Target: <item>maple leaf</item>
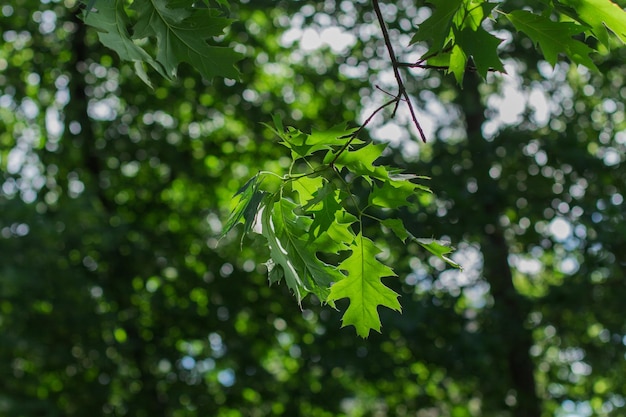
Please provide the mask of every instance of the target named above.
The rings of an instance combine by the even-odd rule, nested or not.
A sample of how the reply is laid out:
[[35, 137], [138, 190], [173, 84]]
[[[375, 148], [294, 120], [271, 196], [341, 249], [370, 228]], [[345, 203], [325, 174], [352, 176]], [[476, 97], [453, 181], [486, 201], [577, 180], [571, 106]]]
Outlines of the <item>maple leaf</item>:
[[284, 277], [288, 287], [293, 291], [299, 303], [309, 292], [313, 293], [322, 301], [327, 301], [330, 284], [344, 277], [336, 268], [323, 262], [316, 257], [317, 247], [306, 239], [311, 221], [308, 217], [295, 215], [296, 204], [283, 197], [276, 203], [271, 195], [264, 200], [263, 212], [261, 216], [262, 228], [262, 234], [267, 239], [270, 250], [271, 262], [267, 263], [270, 282], [274, 282]]
[[314, 199], [309, 202], [303, 209], [306, 213], [310, 213], [314, 216], [309, 231], [310, 236], [308, 241], [314, 241], [320, 248], [321, 252], [332, 253], [336, 253], [348, 249], [355, 236], [350, 227], [358, 219], [345, 210], [339, 201], [340, 191], [335, 189], [331, 183], [328, 183], [316, 192]]
[[215, 76], [221, 76], [238, 80], [239, 74], [234, 65], [242, 56], [230, 48], [220, 47], [209, 45], [206, 40], [211, 37], [222, 35], [225, 29], [233, 20], [216, 16], [218, 12], [212, 9], [188, 8], [171, 8], [167, 0], [135, 0], [131, 7], [138, 13], [138, 20], [134, 26], [133, 39], [155, 37], [157, 41], [157, 60], [163, 67], [168, 77], [173, 78], [177, 75], [177, 68], [180, 62], [188, 63], [201, 73], [204, 78], [210, 80]]
[[589, 55], [593, 50], [585, 44], [572, 38], [571, 36], [584, 32], [585, 28], [582, 26], [572, 22], [555, 22], [544, 16], [535, 14], [521, 10], [517, 10], [505, 15], [510, 20], [517, 30], [523, 32], [531, 38], [534, 43], [539, 45], [547, 61], [552, 65], [556, 64], [559, 52], [563, 52], [575, 63], [583, 65], [591, 69], [598, 70]]
[[[555, 2], [557, 8], [576, 20], [591, 27], [592, 32], [599, 41], [608, 48], [610, 45], [607, 28], [611, 30], [623, 43], [626, 43], [626, 12], [616, 4], [608, 0], [560, 0]], [[562, 7], [561, 5], [570, 6], [568, 7]]]
[[324, 185], [324, 181], [322, 177], [318, 176], [304, 176], [297, 179], [292, 182], [292, 188], [298, 195], [298, 200], [301, 206], [306, 204], [310, 201], [314, 199], [314, 195], [319, 191], [317, 190], [323, 189]]
[[324, 163], [329, 163], [334, 160], [334, 165], [340, 169], [344, 167], [348, 168], [351, 173], [359, 175], [370, 184], [372, 184], [372, 177], [384, 181], [389, 179], [391, 172], [386, 168], [382, 166], [375, 166], [374, 161], [379, 158], [384, 150], [388, 146], [385, 144], [374, 144], [370, 143], [355, 150], [350, 150], [346, 152], [341, 151], [338, 157], [331, 151], [325, 156]]
[[415, 195], [415, 185], [408, 181], [385, 181], [379, 186], [374, 186], [369, 196], [369, 204], [385, 208], [396, 208], [410, 205], [409, 198]]
[[375, 258], [381, 251], [372, 241], [359, 233], [356, 237], [351, 247], [352, 252], [350, 256], [339, 264], [338, 268], [347, 272], [347, 276], [331, 286], [328, 301], [334, 301], [348, 297], [350, 303], [342, 318], [342, 327], [353, 325], [358, 335], [366, 339], [372, 329], [380, 332], [381, 324], [377, 307], [381, 305], [397, 311], [402, 311], [398, 299], [399, 295], [381, 282], [381, 278], [386, 277], [397, 276], [392, 270]]
[[[503, 65], [497, 53], [497, 49], [502, 40], [487, 32], [479, 26], [475, 31], [469, 28], [464, 29], [455, 35], [457, 44], [463, 51], [466, 57], [471, 56], [477, 71], [484, 79], [489, 70], [493, 70], [505, 72]], [[460, 79], [462, 80], [462, 73]], [[459, 78], [457, 75], [457, 81]]]
[[460, 20], [457, 24], [458, 29], [463, 29], [467, 28], [475, 31], [479, 29], [483, 20], [488, 17], [497, 4], [485, 2], [484, 0], [471, 0], [469, 1], [465, 0], [465, 9], [461, 16], [458, 13], [456, 17], [460, 17]]
[[[337, 148], [342, 146], [349, 140], [350, 136], [356, 129], [348, 129], [346, 122], [323, 131], [313, 130], [311, 134], [304, 133], [292, 127], [285, 128], [284, 130], [280, 116], [273, 116], [275, 127], [265, 124], [264, 125], [269, 128], [283, 140], [279, 143], [292, 150], [292, 158], [295, 159], [310, 156], [317, 151]], [[351, 144], [359, 144], [364, 143], [360, 140], [352, 137]]]
[[437, 6], [435, 7], [431, 16], [419, 25], [418, 29], [410, 41], [410, 45], [423, 41], [432, 40], [432, 44], [429, 52], [441, 50], [445, 44], [450, 33], [454, 17], [457, 12], [463, 3], [463, 0], [442, 0], [437, 2]]
[[151, 86], [149, 79], [141, 63], [147, 63], [163, 76], [167, 78], [162, 66], [158, 63], [143, 49], [134, 43], [129, 34], [127, 27], [129, 24], [129, 19], [124, 9], [125, 0], [90, 0], [83, 17], [85, 23], [95, 28], [98, 32], [98, 37], [101, 43], [116, 52], [122, 60], [134, 62], [137, 74], [147, 85]]

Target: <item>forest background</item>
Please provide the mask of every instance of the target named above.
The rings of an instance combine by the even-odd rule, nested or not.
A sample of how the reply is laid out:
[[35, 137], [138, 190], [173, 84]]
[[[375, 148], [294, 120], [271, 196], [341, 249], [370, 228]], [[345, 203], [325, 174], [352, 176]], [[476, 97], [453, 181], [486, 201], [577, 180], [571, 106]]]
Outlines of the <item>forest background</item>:
[[[626, 231], [623, 200], [626, 190], [625, 49], [619, 47], [625, 30], [610, 38], [579, 36], [567, 38], [599, 51], [588, 56], [563, 47], [566, 58], [557, 61], [501, 18], [486, 24], [495, 37], [506, 74], [476, 65], [476, 71], [447, 71], [434, 65], [403, 69], [404, 85], [428, 142], [422, 143], [405, 100], [378, 113], [358, 138], [390, 144], [376, 162], [431, 178], [419, 182], [434, 190], [394, 213], [410, 234], [451, 242], [457, 248], [450, 258], [464, 268], [461, 272], [413, 240], [399, 241], [396, 229], [365, 220], [358, 226], [382, 251], [376, 258], [395, 270], [382, 282], [400, 295], [402, 314], [380, 307], [382, 330], [360, 339], [351, 327], [340, 328], [347, 302], [338, 298], [335, 309], [310, 296], [297, 303], [291, 287], [267, 283], [268, 244], [253, 233], [242, 242], [238, 227], [219, 240], [233, 206], [232, 196], [260, 171], [283, 172], [291, 166], [290, 151], [278, 144], [276, 120], [305, 132], [332, 132], [343, 123], [355, 128], [399, 90], [379, 22], [369, 1], [278, 1], [220, 2], [219, 13], [235, 19], [214, 42], [242, 54], [230, 78], [204, 78], [192, 66], [180, 65], [176, 80], [166, 80], [148, 65], [146, 77], [101, 44], [97, 32], [80, 21], [77, 5], [71, 2], [17, 0], [1, 7], [0, 100], [0, 416], [158, 415], [175, 416], [620, 416], [626, 403], [626, 324], [621, 314], [626, 266]], [[418, 62], [429, 47], [410, 43], [433, 9], [412, 0], [380, 4], [397, 55], [404, 62]], [[548, 2], [506, 2], [499, 9], [549, 11]], [[354, 194], [367, 200], [367, 183], [355, 182]]]

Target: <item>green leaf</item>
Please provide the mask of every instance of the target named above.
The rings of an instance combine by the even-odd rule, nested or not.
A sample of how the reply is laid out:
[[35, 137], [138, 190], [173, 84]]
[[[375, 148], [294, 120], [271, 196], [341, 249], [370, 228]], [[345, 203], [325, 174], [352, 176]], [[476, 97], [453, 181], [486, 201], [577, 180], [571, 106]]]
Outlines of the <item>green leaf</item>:
[[544, 16], [538, 15], [522, 10], [516, 10], [506, 15], [518, 31], [522, 31], [532, 39], [534, 43], [539, 45], [547, 61], [552, 65], [556, 64], [559, 53], [563, 52], [575, 63], [580, 64], [592, 69], [597, 70], [597, 68], [589, 56], [593, 50], [585, 44], [572, 38], [573, 35], [584, 32], [585, 28], [572, 22], [555, 22]]
[[324, 185], [324, 179], [319, 176], [304, 176], [292, 181], [292, 189], [297, 192], [299, 197], [298, 202], [302, 206], [306, 205], [309, 201], [313, 200], [316, 192], [321, 189]]
[[[274, 282], [284, 276], [286, 283], [296, 296], [299, 303], [311, 291], [322, 301], [327, 301], [330, 284], [344, 277], [336, 268], [321, 261], [316, 257], [317, 246], [313, 245], [306, 239], [311, 221], [308, 217], [295, 215], [296, 204], [283, 197], [276, 203], [272, 195], [264, 199], [263, 212], [261, 217], [262, 227], [262, 234], [268, 242], [272, 262], [268, 268], [270, 282]], [[282, 269], [282, 273], [273, 270], [279, 265]]]
[[224, 30], [232, 21], [229, 19], [218, 17], [216, 10], [203, 8], [170, 8], [167, 0], [135, 0], [131, 7], [138, 13], [138, 20], [134, 26], [133, 39], [139, 39], [153, 37], [157, 40], [157, 60], [163, 67], [170, 78], [176, 77], [178, 64], [184, 62], [188, 63], [201, 73], [205, 79], [210, 80], [215, 76], [221, 76], [238, 80], [239, 74], [234, 65], [242, 56], [230, 48], [212, 46], [207, 43], [206, 39], [216, 36], [222, 35]]
[[[163, 76], [167, 78], [167, 75], [160, 64], [155, 61], [146, 51], [134, 43], [129, 34], [127, 28], [129, 24], [129, 19], [124, 8], [125, 1], [121, 0], [90, 0], [88, 7], [83, 15], [83, 19], [85, 23], [95, 28], [98, 32], [98, 38], [103, 45], [115, 51], [122, 60], [134, 62], [137, 74], [147, 85], [151, 86], [150, 81], [141, 63], [147, 63]], [[91, 10], [93, 6], [97, 10]]]
[[[359, 128], [348, 128], [345, 122], [321, 131], [314, 129], [307, 139], [307, 143], [314, 145], [322, 145], [330, 148], [344, 145], [350, 139], [352, 134], [356, 132]], [[360, 140], [355, 138], [351, 140], [351, 144], [356, 145], [364, 143]]]
[[284, 271], [281, 265], [276, 263], [270, 258], [265, 264], [268, 271], [268, 278], [270, 285], [275, 283], [279, 283], [284, 277]]
[[421, 238], [417, 238], [411, 235], [409, 237], [427, 250], [431, 253], [450, 265], [451, 266], [458, 269], [463, 269], [460, 265], [444, 255], [446, 255], [453, 252], [456, 249], [450, 245], [450, 242], [438, 240]]
[[342, 321], [342, 327], [353, 325], [358, 335], [366, 339], [372, 329], [380, 332], [381, 324], [377, 309], [379, 305], [398, 311], [402, 311], [398, 299], [399, 295], [382, 283], [381, 278], [386, 277], [396, 276], [392, 270], [376, 259], [376, 255], [382, 252], [372, 241], [359, 233], [351, 247], [352, 251], [351, 255], [338, 266], [339, 269], [347, 272], [347, 276], [333, 285], [330, 290], [329, 301], [334, 301], [345, 298], [349, 299], [349, 306], [343, 316]]
[[243, 217], [246, 222], [245, 231], [248, 232], [252, 226], [259, 205], [265, 193], [258, 191], [259, 182], [259, 175], [257, 174], [246, 182], [237, 192], [234, 197], [239, 196], [239, 200], [232, 211], [222, 231], [221, 237], [223, 237], [238, 224]]
[[384, 208], [397, 208], [411, 205], [408, 199], [415, 195], [415, 185], [410, 182], [405, 180], [406, 181], [398, 181], [394, 182], [390, 181], [386, 181], [379, 186], [374, 186], [369, 196], [369, 204]]
[[358, 219], [349, 213], [347, 213], [339, 201], [340, 192], [333, 187], [329, 182], [322, 189], [318, 190], [314, 199], [306, 206], [302, 208], [314, 216], [309, 230], [310, 236], [309, 240], [315, 242], [322, 252], [331, 253], [336, 253], [348, 249], [350, 244], [354, 241], [355, 236], [350, 227]]
[[472, 57], [478, 73], [484, 78], [490, 69], [502, 72], [505, 72], [503, 65], [497, 53], [497, 49], [502, 40], [490, 34], [480, 27], [475, 30], [467, 28], [456, 34], [456, 42], [462, 49], [466, 56]]
[[435, 51], [440, 51], [444, 46], [447, 40], [451, 30], [454, 16], [462, 5], [464, 0], [440, 0], [436, 5], [431, 16], [422, 23], [419, 26], [411, 40], [410, 45], [414, 44], [418, 42], [432, 40], [432, 44], [429, 53]]
[[381, 224], [385, 227], [389, 229], [403, 242], [409, 237], [409, 233], [407, 232], [406, 228], [401, 220], [393, 218], [381, 220]]
[[488, 18], [494, 8], [496, 7], [497, 3], [489, 3], [482, 0], [472, 0], [468, 2], [466, 0], [465, 13], [462, 14], [462, 21], [456, 26], [460, 29], [470, 29], [474, 31], [478, 30], [481, 26], [482, 21]]
[[449, 66], [448, 73], [453, 73], [458, 84], [461, 85], [463, 81], [466, 66], [467, 62], [467, 56], [461, 47], [457, 44], [455, 44], [452, 49], [450, 56], [450, 62]]
[[[345, 123], [324, 131], [314, 131], [309, 135], [291, 127], [287, 128], [286, 131], [282, 129], [282, 120], [275, 120], [276, 129], [266, 125], [282, 139], [281, 144], [292, 150], [292, 158], [295, 159], [309, 156], [318, 151], [337, 149], [343, 146], [349, 138], [354, 129], [347, 129]], [[351, 143], [356, 144], [363, 143], [357, 139], [353, 139]]]
[[[623, 43], [626, 43], [626, 11], [616, 4], [608, 0], [561, 0], [555, 2], [557, 8], [576, 20], [591, 27], [591, 31], [600, 42], [608, 48], [610, 48], [609, 36], [607, 28], [611, 30]], [[557, 6], [564, 5], [570, 7], [562, 8]]]
[[[378, 166], [374, 166], [374, 161], [378, 159], [387, 145], [385, 144], [374, 144], [370, 143], [356, 150], [345, 149], [335, 161], [335, 166], [339, 168], [345, 167], [349, 169], [352, 173], [363, 176], [370, 184], [372, 182], [370, 177], [379, 178], [385, 181], [389, 176], [387, 172], [383, 167]], [[336, 156], [334, 152], [329, 152], [324, 159], [324, 163], [330, 163]]]

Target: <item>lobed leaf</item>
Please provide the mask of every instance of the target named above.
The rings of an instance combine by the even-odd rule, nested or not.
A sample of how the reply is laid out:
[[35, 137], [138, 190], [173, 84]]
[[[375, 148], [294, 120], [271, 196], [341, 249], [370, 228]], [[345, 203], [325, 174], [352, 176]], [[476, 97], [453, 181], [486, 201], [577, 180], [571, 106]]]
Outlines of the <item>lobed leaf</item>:
[[[288, 287], [293, 291], [299, 303], [309, 292], [314, 293], [322, 302], [327, 300], [331, 283], [342, 278], [342, 274], [334, 267], [323, 262], [316, 257], [316, 247], [307, 240], [308, 232], [311, 221], [307, 216], [299, 216], [294, 213], [297, 206], [287, 198], [281, 198], [276, 202], [272, 195], [264, 199], [262, 218], [262, 235], [267, 239], [270, 250], [271, 263], [267, 263], [270, 282], [274, 282], [284, 277]], [[278, 266], [283, 269], [275, 271]]]
[[372, 329], [380, 332], [381, 324], [377, 308], [379, 306], [384, 306], [397, 311], [402, 311], [398, 299], [399, 295], [388, 287], [383, 284], [381, 278], [386, 277], [397, 276], [392, 270], [375, 258], [381, 251], [372, 241], [359, 233], [351, 246], [352, 254], [337, 267], [347, 273], [346, 277], [332, 285], [328, 298], [329, 302], [345, 298], [349, 298], [349, 305], [342, 318], [342, 326], [354, 325], [358, 335], [366, 339]]
[[128, 17], [124, 8], [125, 2], [122, 0], [89, 0], [87, 8], [82, 17], [85, 23], [95, 28], [98, 32], [98, 38], [103, 45], [115, 51], [119, 56], [123, 60], [134, 62], [137, 74], [147, 85], [151, 86], [151, 83], [142, 65], [145, 62], [154, 68], [158, 73], [167, 78], [167, 75], [162, 66], [156, 61], [143, 49], [133, 42], [127, 29], [130, 22]]
[[330, 253], [337, 253], [348, 249], [350, 244], [354, 241], [355, 236], [350, 226], [358, 219], [346, 211], [341, 204], [339, 200], [340, 192], [333, 187], [331, 183], [327, 183], [323, 188], [319, 189], [313, 200], [302, 209], [313, 215], [313, 220], [309, 229], [309, 241], [314, 241], [319, 248], [321, 252]]
[[[478, 72], [484, 79], [490, 70], [505, 72], [503, 64], [498, 55], [497, 49], [502, 40], [487, 32], [479, 26], [475, 31], [467, 27], [455, 35], [457, 43], [467, 57], [471, 56]], [[455, 72], [458, 81], [459, 78]]]
[[555, 0], [557, 8], [574, 19], [590, 27], [593, 34], [605, 47], [610, 48], [609, 34], [607, 28], [611, 30], [623, 43], [626, 43], [626, 11], [616, 4], [609, 0]]
[[539, 45], [547, 61], [552, 65], [556, 64], [559, 53], [563, 52], [575, 63], [583, 65], [591, 69], [598, 70], [589, 55], [593, 50], [585, 44], [572, 38], [573, 35], [579, 34], [585, 31], [584, 27], [572, 22], [557, 22], [550, 20], [547, 16], [538, 15], [522, 10], [517, 10], [505, 15], [511, 22], [517, 30], [525, 33], [534, 43]]
[[214, 36], [222, 35], [224, 30], [232, 21], [226, 18], [218, 17], [215, 10], [206, 8], [172, 7], [167, 0], [135, 0], [131, 7], [138, 13], [138, 19], [134, 27], [133, 39], [139, 39], [151, 37], [157, 38], [157, 60], [163, 67], [169, 78], [174, 78], [177, 73], [177, 67], [182, 61], [191, 65], [202, 74], [205, 79], [210, 80], [215, 76], [221, 76], [238, 80], [239, 74], [234, 64], [243, 57], [231, 48], [220, 47], [209, 45], [206, 40]]
[[429, 53], [442, 50], [448, 39], [452, 26], [454, 16], [463, 4], [463, 0], [440, 0], [436, 5], [431, 16], [419, 25], [417, 30], [411, 40], [410, 45], [423, 41], [433, 41]]

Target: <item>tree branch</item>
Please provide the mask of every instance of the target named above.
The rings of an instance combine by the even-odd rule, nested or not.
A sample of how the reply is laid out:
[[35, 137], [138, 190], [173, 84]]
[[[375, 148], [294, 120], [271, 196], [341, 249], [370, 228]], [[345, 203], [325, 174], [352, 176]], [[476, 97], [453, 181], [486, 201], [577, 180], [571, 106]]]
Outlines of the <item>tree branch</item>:
[[411, 116], [414, 123], [417, 128], [423, 142], [426, 142], [426, 137], [418, 120], [412, 104], [407, 92], [399, 70], [400, 65], [396, 57], [380, 7], [379, 0], [372, 0], [374, 9], [383, 34], [385, 44], [391, 60], [394, 73], [398, 86], [399, 91], [396, 97], [396, 105], [392, 117], [395, 113], [400, 100], [404, 98], [408, 105]]

